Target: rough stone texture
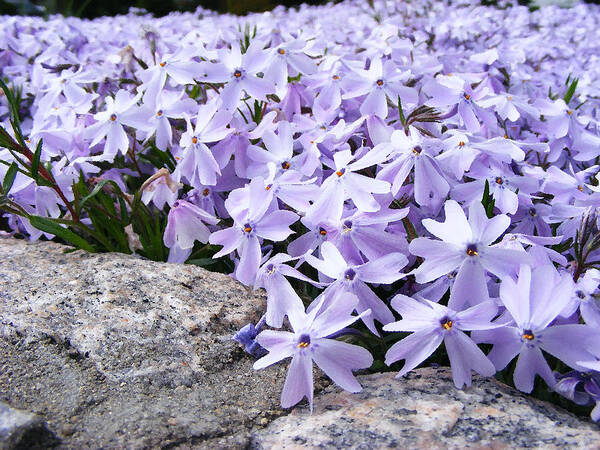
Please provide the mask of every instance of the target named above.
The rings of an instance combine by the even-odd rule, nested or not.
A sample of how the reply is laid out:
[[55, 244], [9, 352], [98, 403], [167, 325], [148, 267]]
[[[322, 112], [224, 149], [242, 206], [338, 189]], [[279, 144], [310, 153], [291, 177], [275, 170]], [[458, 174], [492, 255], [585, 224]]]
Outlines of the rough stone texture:
[[257, 320], [265, 305], [264, 295], [254, 294], [225, 275], [211, 273], [197, 267], [156, 263], [121, 254], [90, 255], [79, 251], [65, 254], [66, 247], [46, 242], [33, 244], [11, 239], [0, 239], [0, 402], [36, 414], [18, 413], [34, 432], [21, 435], [20, 442], [0, 437], [0, 448], [58, 447], [63, 448], [346, 448], [462, 448], [567, 447], [600, 448], [600, 427], [554, 407], [534, 400], [492, 380], [475, 377], [473, 388], [463, 391], [454, 388], [448, 369], [418, 369], [408, 379], [396, 380], [389, 374], [359, 376], [365, 390], [357, 395], [341, 392], [317, 376], [314, 414], [309, 414], [304, 402], [289, 415], [278, 407], [287, 363], [254, 372], [251, 359], [231, 337], [242, 325]]
[[0, 450], [4, 450], [16, 448], [46, 448], [55, 444], [56, 440], [54, 436], [48, 429], [42, 418], [29, 412], [12, 408], [4, 402], [0, 402]]
[[11, 239], [0, 239], [0, 399], [14, 407], [31, 411], [42, 416], [61, 441], [60, 445], [69, 448], [187, 446], [198, 444], [245, 447], [252, 427], [263, 425], [282, 413], [278, 405], [285, 367], [280, 366], [254, 373], [251, 366], [253, 362], [231, 338], [235, 331], [250, 321], [256, 321], [265, 307], [265, 297], [247, 291], [244, 287], [225, 275], [210, 273], [198, 267], [156, 263], [125, 255], [109, 254], [64, 253], [66, 247], [46, 242], [33, 244]]
[[263, 430], [252, 435], [252, 447], [285, 449], [300, 448], [411, 448], [444, 449], [480, 448], [492, 449], [515, 448], [600, 448], [600, 427], [553, 406], [524, 395], [492, 379], [475, 377], [472, 388], [460, 391], [454, 387], [449, 369], [424, 368], [416, 370], [405, 379], [395, 379], [393, 373], [368, 375], [359, 377], [364, 389], [361, 393], [353, 395], [331, 386], [315, 399], [313, 415], [309, 414], [306, 407], [295, 409], [290, 415], [276, 419]]

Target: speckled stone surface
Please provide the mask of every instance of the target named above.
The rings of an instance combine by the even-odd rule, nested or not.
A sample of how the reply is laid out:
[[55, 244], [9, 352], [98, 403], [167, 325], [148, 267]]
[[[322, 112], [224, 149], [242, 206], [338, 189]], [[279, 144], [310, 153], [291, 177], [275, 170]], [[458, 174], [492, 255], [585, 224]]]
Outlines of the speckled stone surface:
[[576, 448], [593, 449], [600, 448], [600, 428], [596, 424], [580, 419], [561, 409], [525, 396], [493, 379], [475, 377], [472, 388], [460, 391], [454, 387], [449, 368], [423, 368], [412, 372], [407, 378], [395, 379], [393, 373], [367, 375], [358, 377], [364, 389], [361, 393], [353, 395], [331, 386], [315, 399], [312, 416], [306, 407], [298, 408], [287, 416], [278, 418], [252, 437], [252, 447], [285, 449], [308, 448], [398, 448], [443, 449]]
[[600, 427], [547, 404], [536, 401], [490, 379], [475, 378], [473, 388], [463, 391], [454, 388], [448, 369], [417, 369], [406, 379], [396, 380], [391, 373], [358, 376], [365, 389], [361, 394], [344, 393], [324, 380], [316, 370], [314, 414], [309, 415], [305, 402], [289, 412], [278, 407], [288, 363], [253, 372], [253, 361], [231, 337], [243, 324], [256, 321], [266, 305], [264, 295], [252, 293], [226, 275], [211, 273], [197, 267], [156, 263], [121, 254], [63, 253], [68, 248], [49, 242], [30, 243], [0, 238], [0, 402], [33, 413], [33, 424], [45, 423], [57, 448], [446, 448], [600, 448]]
[[132, 256], [113, 254], [64, 253], [66, 247], [47, 242], [32, 243], [0, 238], [0, 399], [13, 407], [33, 412], [44, 418], [66, 448], [95, 448], [218, 445], [233, 447], [247, 447], [251, 428], [266, 423], [283, 412], [278, 407], [285, 366], [258, 372], [252, 370], [253, 362], [231, 338], [235, 331], [250, 321], [256, 321], [265, 305], [265, 297], [252, 293], [226, 275], [210, 273], [198, 267], [149, 262]]
[[0, 450], [7, 450], [15, 448], [47, 448], [54, 445], [56, 442], [54, 435], [50, 432], [42, 418], [30, 412], [16, 409], [3, 402], [0, 402]]

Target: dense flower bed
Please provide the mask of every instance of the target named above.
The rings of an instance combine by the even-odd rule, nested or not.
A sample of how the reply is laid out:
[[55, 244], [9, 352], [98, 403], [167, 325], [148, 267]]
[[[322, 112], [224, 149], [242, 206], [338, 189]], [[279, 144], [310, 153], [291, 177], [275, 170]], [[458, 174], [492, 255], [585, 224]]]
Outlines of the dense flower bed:
[[[538, 374], [549, 388], [584, 406], [600, 402], [600, 278], [599, 185], [600, 7], [582, 5], [565, 10], [549, 7], [531, 13], [526, 7], [480, 7], [477, 2], [393, 1], [347, 1], [334, 5], [275, 11], [245, 17], [221, 16], [203, 10], [156, 19], [138, 13], [89, 21], [67, 18], [3, 17], [0, 22], [0, 70], [4, 81], [0, 107], [0, 166], [2, 223], [6, 230], [33, 239], [56, 236], [88, 251], [135, 251], [151, 259], [190, 262], [231, 273], [244, 284], [267, 289], [268, 301], [264, 319], [241, 330], [235, 337], [257, 358], [255, 369], [292, 357], [281, 400], [286, 408], [306, 397], [312, 406], [312, 362], [341, 387], [353, 392], [362, 389], [351, 371], [390, 365], [404, 375], [432, 356], [450, 362], [456, 387], [470, 386], [473, 371], [490, 377], [499, 372], [523, 392], [531, 392]], [[591, 413], [599, 421], [600, 406]]]

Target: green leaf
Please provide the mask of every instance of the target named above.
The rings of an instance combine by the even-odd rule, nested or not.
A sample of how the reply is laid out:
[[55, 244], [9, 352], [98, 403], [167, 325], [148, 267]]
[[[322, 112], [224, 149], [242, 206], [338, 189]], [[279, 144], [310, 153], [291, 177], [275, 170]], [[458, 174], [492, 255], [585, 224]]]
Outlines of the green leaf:
[[398, 96], [398, 103], [399, 115], [402, 126], [405, 126], [406, 124], [406, 119], [403, 110], [400, 96]]
[[18, 167], [17, 167], [16, 163], [13, 162], [10, 166], [6, 173], [6, 174], [2, 183], [2, 189], [3, 195], [8, 195], [10, 190], [11, 189], [16, 176]]
[[218, 259], [206, 258], [200, 258], [198, 259], [189, 260], [185, 263], [195, 265], [200, 267], [204, 267], [212, 265], [220, 261]]
[[67, 228], [64, 228], [50, 218], [32, 215], [28, 217], [28, 218], [32, 226], [40, 230], [54, 235], [61, 238], [77, 247], [92, 253], [96, 250], [87, 242], [84, 239]]
[[39, 167], [42, 147], [42, 140], [40, 139], [36, 148], [33, 158], [31, 166], [31, 175], [34, 180], [37, 180], [38, 176]]
[[570, 102], [573, 97], [577, 87], [579, 79], [575, 77], [569, 86], [563, 98], [566, 104]]
[[107, 183], [111, 184], [117, 189], [117, 193], [121, 194], [121, 190], [117, 183], [112, 180], [103, 180], [97, 184], [90, 194], [89, 194], [82, 199], [79, 205], [81, 209], [87, 201], [88, 201], [97, 195]]

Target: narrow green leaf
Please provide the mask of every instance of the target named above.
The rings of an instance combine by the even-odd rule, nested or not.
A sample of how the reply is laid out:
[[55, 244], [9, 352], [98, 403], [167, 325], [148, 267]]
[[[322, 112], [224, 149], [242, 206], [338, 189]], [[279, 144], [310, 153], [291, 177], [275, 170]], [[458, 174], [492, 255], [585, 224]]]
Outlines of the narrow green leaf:
[[95, 250], [91, 245], [78, 235], [67, 228], [62, 227], [51, 219], [39, 216], [31, 215], [28, 218], [32, 226], [40, 230], [54, 235], [63, 239], [79, 248], [93, 253]]
[[405, 126], [406, 124], [406, 119], [403, 110], [400, 96], [398, 96], [398, 103], [399, 115], [402, 126]]
[[97, 195], [103, 188], [107, 183], [109, 183], [114, 186], [117, 190], [117, 194], [121, 194], [121, 190], [117, 183], [112, 180], [103, 180], [97, 184], [90, 194], [89, 194], [82, 199], [80, 203], [80, 208], [83, 208], [84, 204], [91, 199]]
[[570, 102], [573, 97], [577, 87], [579, 79], [575, 77], [569, 86], [563, 98], [566, 104]]
[[3, 195], [8, 195], [15, 179], [18, 169], [17, 165], [13, 162], [10, 166], [6, 173], [6, 174], [2, 183], [2, 189]]
[[36, 148], [33, 158], [31, 166], [31, 175], [34, 180], [37, 180], [38, 176], [39, 167], [42, 147], [42, 141], [41, 138]]

